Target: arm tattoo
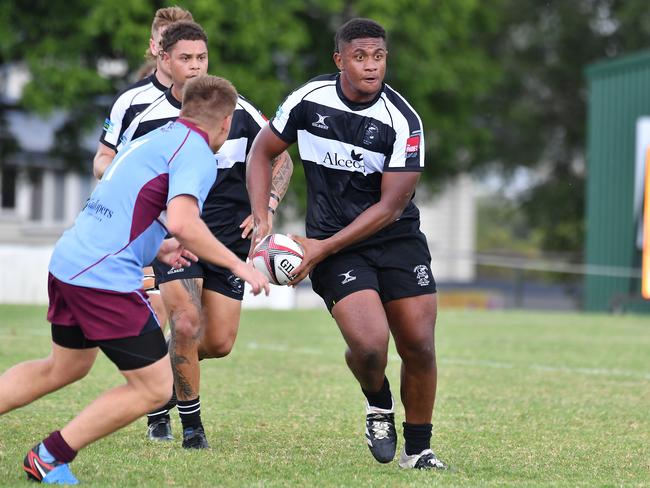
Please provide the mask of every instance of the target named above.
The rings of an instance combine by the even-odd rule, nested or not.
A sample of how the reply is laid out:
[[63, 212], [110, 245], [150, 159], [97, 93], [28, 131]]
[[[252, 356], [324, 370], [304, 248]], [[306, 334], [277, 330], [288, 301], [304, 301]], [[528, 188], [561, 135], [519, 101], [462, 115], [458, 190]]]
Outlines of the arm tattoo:
[[285, 151], [272, 160], [272, 171], [271, 192], [278, 196], [281, 200], [286, 193], [293, 170], [293, 163], [291, 158], [288, 153]]

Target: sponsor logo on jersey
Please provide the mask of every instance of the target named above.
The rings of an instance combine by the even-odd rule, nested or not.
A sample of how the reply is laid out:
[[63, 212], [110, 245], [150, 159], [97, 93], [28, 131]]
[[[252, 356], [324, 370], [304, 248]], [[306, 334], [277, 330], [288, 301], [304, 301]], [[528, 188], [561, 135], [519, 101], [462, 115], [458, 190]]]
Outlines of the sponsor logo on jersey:
[[354, 149], [351, 152], [349, 157], [342, 157], [336, 152], [333, 153], [327, 152], [321, 164], [343, 168], [347, 168], [353, 170], [357, 170], [365, 173], [365, 166], [362, 153], [356, 153]]
[[427, 286], [430, 282], [430, 278], [428, 268], [426, 265], [419, 265], [414, 268], [415, 277], [419, 286]]
[[342, 280], [341, 284], [345, 284], [352, 281], [356, 280], [357, 278], [356, 276], [352, 276], [351, 273], [355, 270], [353, 269], [338, 275], [343, 277], [343, 282]]
[[416, 135], [408, 138], [406, 144], [406, 158], [418, 156], [417, 155], [419, 151], [420, 143], [420, 135]]
[[108, 220], [112, 218], [114, 212], [110, 209], [101, 204], [98, 199], [88, 199], [83, 207], [82, 211], [86, 211], [92, 214], [96, 218], [101, 221], [105, 216]]
[[312, 126], [323, 129], [327, 130], [330, 127], [326, 124], [325, 120], [330, 116], [326, 115], [322, 115], [317, 113], [316, 112], [317, 120], [312, 123]]
[[371, 121], [366, 128], [362, 141], [363, 145], [369, 146], [373, 144], [377, 139], [379, 135], [379, 128]]
[[106, 118], [103, 125], [103, 129], [106, 133], [111, 134], [113, 133], [114, 124], [113, 123], [109, 118]]

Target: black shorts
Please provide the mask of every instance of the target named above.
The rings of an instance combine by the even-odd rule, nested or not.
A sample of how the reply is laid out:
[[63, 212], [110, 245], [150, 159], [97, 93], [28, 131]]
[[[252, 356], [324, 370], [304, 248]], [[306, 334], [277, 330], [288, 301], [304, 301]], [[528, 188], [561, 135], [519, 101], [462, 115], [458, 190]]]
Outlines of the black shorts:
[[[156, 283], [159, 284], [181, 279], [186, 279], [199, 278], [203, 279], [203, 288], [208, 289], [237, 300], [243, 300], [244, 290], [244, 281], [235, 275], [227, 268], [206, 263], [202, 261], [192, 262], [190, 266], [181, 268], [175, 269], [163, 263], [156, 259], [152, 264], [156, 278]], [[246, 254], [237, 254], [243, 262], [246, 258]]]
[[165, 356], [168, 348], [163, 334], [155, 317], [152, 313], [139, 335], [116, 339], [106, 339], [92, 340], [87, 338], [80, 326], [60, 325], [52, 322], [51, 329], [52, 339], [57, 345], [71, 349], [84, 349], [99, 347], [110, 360], [122, 371], [137, 369], [154, 363]]
[[436, 293], [436, 284], [430, 268], [431, 257], [427, 246], [426, 239], [421, 232], [411, 237], [388, 241], [380, 244], [342, 252], [329, 257], [317, 265], [310, 275], [313, 290], [322, 298], [330, 312], [335, 304], [346, 296], [361, 290], [372, 289], [378, 292], [383, 303], [400, 298]]

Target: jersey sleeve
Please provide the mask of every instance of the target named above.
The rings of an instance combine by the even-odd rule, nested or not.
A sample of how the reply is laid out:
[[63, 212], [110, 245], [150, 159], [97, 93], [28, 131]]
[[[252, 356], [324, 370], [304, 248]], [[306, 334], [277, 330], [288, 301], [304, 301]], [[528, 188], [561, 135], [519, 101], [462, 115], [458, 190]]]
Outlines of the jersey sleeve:
[[420, 117], [405, 100], [400, 97], [389, 100], [394, 104], [392, 112], [394, 121], [395, 139], [392, 149], [392, 153], [386, 158], [383, 171], [386, 172], [397, 172], [401, 171], [414, 172], [422, 172], [424, 168], [425, 155], [424, 134], [422, 123]]
[[268, 120], [260, 110], [249, 101], [240, 95], [238, 102], [245, 114], [244, 121], [244, 130], [248, 140], [247, 144], [246, 153], [247, 155], [254, 139], [261, 129], [263, 127], [268, 123]]
[[302, 98], [298, 93], [294, 92], [280, 105], [270, 123], [270, 127], [275, 134], [286, 143], [291, 144], [297, 140], [297, 133], [300, 128], [299, 123], [300, 118], [299, 115], [302, 105]]
[[125, 116], [130, 105], [127, 97], [123, 95], [119, 95], [116, 99], [110, 109], [108, 118], [105, 119], [99, 141], [111, 149], [116, 150], [119, 143], [120, 135], [124, 128]]
[[186, 143], [177, 152], [169, 164], [169, 186], [167, 203], [177, 196], [185, 194], [196, 198], [200, 209], [202, 209], [205, 200], [216, 178], [217, 170], [214, 155], [198, 134], [191, 134]]

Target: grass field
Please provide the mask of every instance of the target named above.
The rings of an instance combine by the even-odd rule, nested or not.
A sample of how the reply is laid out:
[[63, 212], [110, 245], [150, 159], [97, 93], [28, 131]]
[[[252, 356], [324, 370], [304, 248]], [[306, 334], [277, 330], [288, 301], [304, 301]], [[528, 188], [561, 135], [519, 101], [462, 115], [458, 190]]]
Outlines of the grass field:
[[[395, 462], [382, 466], [373, 461], [364, 441], [364, 400], [358, 387], [343, 361], [343, 341], [328, 313], [317, 311], [245, 311], [236, 348], [228, 358], [202, 362], [202, 412], [212, 450], [205, 452], [187, 452], [179, 443], [153, 444], [146, 441], [144, 419], [82, 451], [71, 467], [82, 483], [93, 486], [184, 487], [219, 486], [361, 486], [384, 487], [423, 486], [650, 486], [650, 320], [646, 317], [517, 312], [441, 311], [438, 322], [439, 389], [434, 418], [433, 448], [453, 469], [444, 473], [404, 471]], [[122, 382], [112, 363], [101, 357], [87, 379], [0, 419], [0, 485], [27, 486], [20, 464], [27, 449], [51, 431], [61, 426], [100, 391]], [[0, 371], [17, 362], [45, 355], [49, 349], [49, 330], [42, 307], [1, 306], [0, 311]], [[398, 393], [399, 360], [393, 351], [387, 375]], [[180, 422], [173, 411], [174, 432], [178, 437]], [[402, 407], [397, 412], [400, 450]]]

